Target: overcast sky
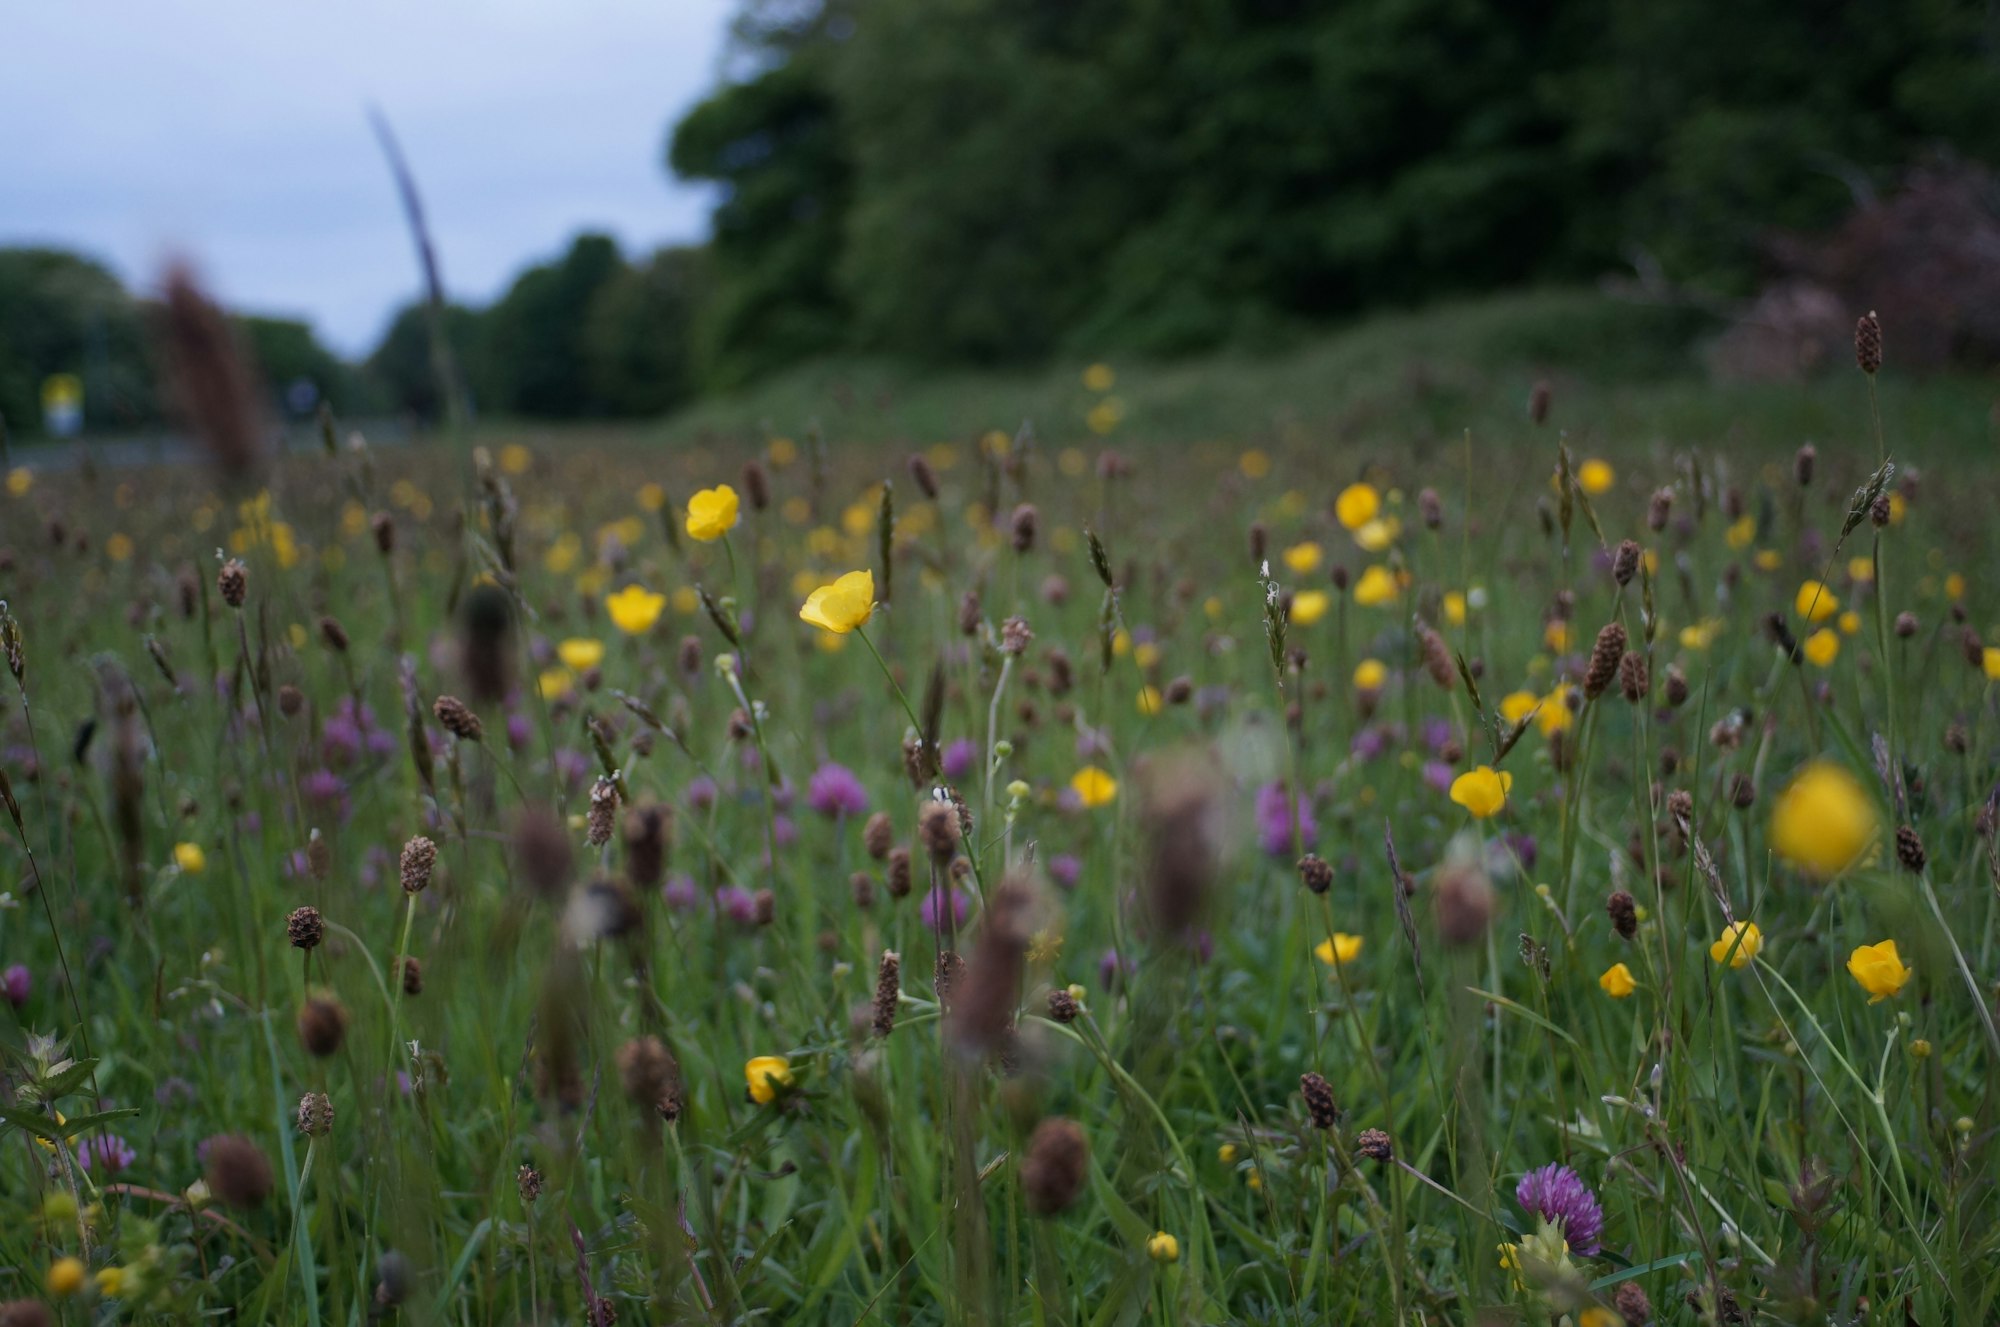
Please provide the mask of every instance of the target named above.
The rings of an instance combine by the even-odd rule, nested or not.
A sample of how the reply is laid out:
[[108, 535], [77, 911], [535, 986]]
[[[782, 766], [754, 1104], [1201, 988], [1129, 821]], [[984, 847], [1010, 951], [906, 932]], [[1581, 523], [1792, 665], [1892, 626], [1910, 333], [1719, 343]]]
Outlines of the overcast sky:
[[707, 191], [674, 183], [662, 166], [667, 126], [717, 80], [730, 0], [0, 0], [0, 245], [43, 243], [83, 250], [107, 262], [137, 289], [151, 284], [169, 253], [190, 255], [228, 303], [251, 311], [309, 318], [336, 349], [357, 354], [373, 345], [393, 309], [418, 293], [417, 261], [365, 111], [378, 105], [392, 123], [421, 188], [451, 296], [477, 302], [492, 298], [522, 265], [555, 252], [579, 229], [606, 229], [631, 252], [706, 233]]

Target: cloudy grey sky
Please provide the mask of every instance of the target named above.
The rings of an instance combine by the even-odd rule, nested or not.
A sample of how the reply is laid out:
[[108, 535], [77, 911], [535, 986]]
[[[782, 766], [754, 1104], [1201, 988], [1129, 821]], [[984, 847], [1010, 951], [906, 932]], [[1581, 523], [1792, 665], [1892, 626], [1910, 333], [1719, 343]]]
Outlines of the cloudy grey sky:
[[359, 354], [374, 343], [392, 309], [418, 292], [419, 274], [390, 179], [365, 115], [371, 103], [388, 115], [419, 182], [452, 296], [489, 300], [523, 264], [555, 252], [580, 228], [607, 229], [631, 251], [704, 234], [709, 200], [704, 191], [672, 182], [661, 164], [668, 124], [712, 86], [719, 73], [730, 0], [5, 0], [0, 3], [0, 49], [9, 53], [0, 82], [0, 244], [47, 243], [91, 252], [139, 288], [156, 278], [166, 254], [189, 254], [228, 303], [258, 312], [308, 317], [339, 351]]

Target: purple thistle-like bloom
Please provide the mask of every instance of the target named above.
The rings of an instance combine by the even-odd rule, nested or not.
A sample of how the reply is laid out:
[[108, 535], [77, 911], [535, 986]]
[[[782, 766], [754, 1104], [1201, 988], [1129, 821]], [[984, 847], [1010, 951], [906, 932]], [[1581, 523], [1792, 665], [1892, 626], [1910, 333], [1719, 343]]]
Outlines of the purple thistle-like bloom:
[[947, 745], [942, 754], [941, 763], [942, 772], [946, 778], [955, 781], [962, 779], [972, 772], [977, 758], [978, 749], [970, 739], [960, 738]]
[[1595, 1195], [1576, 1173], [1567, 1166], [1553, 1163], [1525, 1174], [1516, 1190], [1516, 1200], [1527, 1213], [1558, 1224], [1572, 1252], [1586, 1256], [1597, 1254], [1603, 1225], [1603, 1212]]
[[690, 876], [680, 872], [669, 876], [662, 887], [662, 897], [667, 906], [676, 911], [692, 911], [701, 903], [701, 894], [695, 880]]
[[754, 896], [748, 891], [738, 886], [728, 885], [717, 891], [716, 900], [721, 913], [737, 924], [752, 927], [756, 922], [756, 905]]
[[1073, 854], [1061, 853], [1051, 858], [1047, 865], [1049, 875], [1057, 885], [1066, 890], [1074, 889], [1080, 878], [1082, 867], [1080, 859]]
[[1453, 767], [1441, 760], [1431, 760], [1424, 763], [1422, 770], [1424, 781], [1435, 791], [1448, 794], [1455, 777]]
[[718, 788], [714, 781], [706, 776], [698, 776], [687, 783], [684, 795], [690, 808], [697, 811], [706, 811], [713, 807], [718, 797]]
[[839, 816], [854, 817], [868, 811], [869, 799], [860, 781], [852, 771], [841, 765], [829, 762], [816, 770], [810, 777], [808, 787], [808, 803], [815, 812], [830, 818]]
[[137, 1153], [124, 1138], [116, 1135], [96, 1135], [85, 1140], [77, 1153], [84, 1170], [102, 1176], [115, 1174], [130, 1166], [137, 1158]]
[[[933, 931], [943, 931], [946, 927], [943, 904], [944, 890], [940, 887], [933, 887], [927, 894], [921, 906], [920, 913], [922, 924]], [[950, 894], [951, 900], [952, 926], [961, 928], [965, 923], [970, 901], [965, 890], [953, 887]]]
[[1136, 965], [1131, 959], [1120, 955], [1116, 950], [1109, 949], [1099, 958], [1098, 973], [1100, 985], [1107, 990], [1111, 990], [1119, 981], [1132, 975]]
[[0, 989], [8, 1003], [17, 1009], [26, 1005], [32, 990], [32, 977], [28, 968], [20, 963], [8, 967], [0, 978]]
[[[1260, 845], [1267, 854], [1283, 856], [1292, 852], [1294, 846], [1292, 817], [1282, 783], [1272, 783], [1260, 788], [1256, 797], [1255, 810]], [[1302, 795], [1296, 799], [1300, 837], [1304, 845], [1310, 848], [1316, 841], [1317, 829], [1308, 800]]]

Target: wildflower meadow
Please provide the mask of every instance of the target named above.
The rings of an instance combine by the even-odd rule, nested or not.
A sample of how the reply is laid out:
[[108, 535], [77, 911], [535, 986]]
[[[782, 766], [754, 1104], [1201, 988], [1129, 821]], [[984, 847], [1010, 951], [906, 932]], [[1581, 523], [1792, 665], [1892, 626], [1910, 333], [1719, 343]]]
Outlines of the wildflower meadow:
[[1116, 365], [1089, 365], [1076, 421], [885, 444], [796, 425], [660, 447], [640, 432], [461, 430], [391, 448], [340, 422], [274, 455], [230, 416], [230, 374], [188, 365], [206, 461], [119, 466], [18, 453], [0, 492], [0, 997], [0, 1324], [164, 1322], [1212, 1324], [1992, 1323], [2000, 1313], [2000, 959], [1993, 472], [1989, 460], [1933, 454], [1877, 388], [1885, 332], [1864, 316], [1831, 436], [1610, 437], [1527, 380], [1512, 425], [1418, 450], [1283, 439], [1155, 445], [1119, 424]]

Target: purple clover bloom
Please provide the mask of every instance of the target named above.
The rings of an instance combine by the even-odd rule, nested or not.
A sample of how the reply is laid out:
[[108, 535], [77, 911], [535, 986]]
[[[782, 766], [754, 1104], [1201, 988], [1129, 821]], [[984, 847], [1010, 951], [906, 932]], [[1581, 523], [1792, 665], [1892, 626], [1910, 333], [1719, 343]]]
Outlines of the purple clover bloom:
[[676, 873], [669, 876], [662, 887], [662, 897], [667, 906], [676, 911], [693, 911], [700, 903], [700, 890], [692, 877], [683, 873]]
[[105, 1134], [87, 1138], [77, 1152], [83, 1169], [98, 1176], [114, 1175], [128, 1167], [137, 1159], [137, 1152], [121, 1136]]
[[868, 811], [869, 799], [860, 781], [852, 771], [840, 764], [829, 762], [816, 770], [810, 777], [808, 787], [808, 803], [812, 810], [826, 817], [856, 817]]
[[1120, 955], [1115, 949], [1107, 949], [1100, 958], [1098, 966], [1099, 985], [1108, 991], [1114, 988], [1122, 978], [1130, 977], [1136, 966], [1132, 959]]
[[1575, 1171], [1564, 1165], [1553, 1163], [1525, 1174], [1516, 1190], [1517, 1203], [1528, 1213], [1558, 1225], [1572, 1252], [1585, 1256], [1597, 1254], [1603, 1225], [1603, 1212], [1596, 1197]]
[[977, 758], [977, 748], [970, 739], [960, 738], [950, 743], [942, 753], [941, 764], [943, 774], [946, 778], [955, 782], [964, 778], [972, 772]]
[[26, 1005], [32, 990], [32, 977], [28, 968], [20, 963], [8, 967], [0, 978], [0, 990], [7, 1002], [17, 1009]]
[[528, 746], [532, 738], [532, 725], [528, 715], [516, 712], [508, 715], [506, 721], [506, 734], [508, 745], [515, 751], [523, 750]]
[[1056, 855], [1049, 860], [1047, 867], [1049, 875], [1058, 886], [1066, 890], [1071, 890], [1076, 887], [1082, 871], [1082, 863], [1078, 857], [1069, 853], [1062, 853]]
[[716, 899], [722, 913], [735, 923], [747, 927], [756, 925], [756, 903], [753, 894], [739, 886], [729, 885], [717, 891]]
[[[946, 929], [944, 914], [944, 891], [942, 887], [933, 887], [927, 894], [921, 906], [920, 915], [922, 923], [926, 928], [939, 932]], [[951, 905], [951, 926], [962, 927], [965, 923], [970, 899], [964, 890], [954, 887], [950, 891]]]
[[1431, 760], [1424, 763], [1422, 772], [1426, 784], [1439, 793], [1448, 794], [1455, 777], [1453, 767], [1440, 760]]
[[697, 776], [688, 783], [684, 794], [690, 809], [704, 813], [715, 805], [718, 795], [718, 788], [714, 781], [706, 776]]
[[[1267, 854], [1282, 856], [1294, 851], [1292, 812], [1288, 807], [1284, 788], [1281, 783], [1272, 783], [1260, 788], [1256, 797], [1255, 812], [1260, 844]], [[1316, 842], [1317, 829], [1308, 800], [1301, 794], [1296, 800], [1300, 839], [1307, 848]]]

